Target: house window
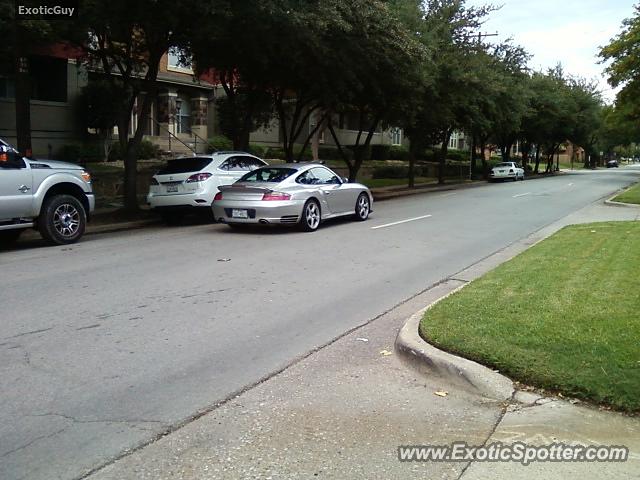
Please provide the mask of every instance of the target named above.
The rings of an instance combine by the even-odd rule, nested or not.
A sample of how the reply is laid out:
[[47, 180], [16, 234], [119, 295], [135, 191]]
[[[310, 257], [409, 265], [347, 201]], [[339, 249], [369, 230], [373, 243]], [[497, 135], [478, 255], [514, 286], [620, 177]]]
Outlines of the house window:
[[456, 134], [452, 134], [449, 140], [449, 148], [455, 149], [457, 145], [457, 136]]
[[0, 77], [0, 98], [15, 98], [15, 82], [12, 78], [4, 77]]
[[168, 70], [177, 70], [179, 71], [193, 73], [192, 64], [191, 59], [186, 57], [183, 51], [174, 47], [169, 50], [167, 55], [168, 59]]
[[32, 86], [32, 90], [31, 99], [38, 100], [56, 102], [67, 102], [67, 73], [68, 61], [65, 59], [60, 59], [52, 57], [35, 56], [29, 58], [29, 67]]
[[392, 129], [391, 127], [391, 144], [394, 146], [398, 146], [402, 145], [402, 129], [401, 129], [397, 127], [393, 127]]

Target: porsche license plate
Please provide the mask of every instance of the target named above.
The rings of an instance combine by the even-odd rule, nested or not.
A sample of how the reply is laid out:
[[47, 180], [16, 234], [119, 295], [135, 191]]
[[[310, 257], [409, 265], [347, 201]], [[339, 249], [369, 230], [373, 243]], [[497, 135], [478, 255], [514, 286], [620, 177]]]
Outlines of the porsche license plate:
[[247, 219], [248, 217], [248, 211], [243, 209], [232, 209], [232, 218], [236, 218]]

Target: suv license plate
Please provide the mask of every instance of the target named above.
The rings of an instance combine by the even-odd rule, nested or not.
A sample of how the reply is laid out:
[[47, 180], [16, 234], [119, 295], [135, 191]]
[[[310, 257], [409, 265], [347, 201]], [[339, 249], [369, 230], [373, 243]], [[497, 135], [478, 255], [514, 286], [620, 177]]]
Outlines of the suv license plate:
[[246, 219], [248, 218], [248, 214], [247, 210], [239, 209], [233, 209], [232, 212], [232, 217], [235, 218], [242, 218]]

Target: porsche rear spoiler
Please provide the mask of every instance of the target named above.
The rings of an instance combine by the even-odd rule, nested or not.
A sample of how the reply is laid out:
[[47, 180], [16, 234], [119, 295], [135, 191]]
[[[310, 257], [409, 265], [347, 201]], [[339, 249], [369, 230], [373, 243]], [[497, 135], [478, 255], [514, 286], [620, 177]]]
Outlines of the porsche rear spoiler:
[[244, 184], [234, 184], [232, 185], [223, 185], [218, 187], [219, 191], [222, 192], [228, 191], [240, 193], [254, 193], [259, 194], [270, 193], [274, 191], [272, 188], [267, 187], [251, 186]]

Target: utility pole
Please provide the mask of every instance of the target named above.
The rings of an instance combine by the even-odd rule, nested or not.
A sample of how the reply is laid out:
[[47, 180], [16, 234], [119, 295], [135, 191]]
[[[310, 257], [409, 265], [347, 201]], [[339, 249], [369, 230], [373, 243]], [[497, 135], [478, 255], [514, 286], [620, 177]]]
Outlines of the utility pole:
[[480, 33], [469, 34], [468, 37], [471, 38], [477, 38], [477, 43], [479, 44], [481, 43], [483, 38], [490, 37], [495, 37], [499, 35], [498, 32], [492, 33], [488, 33], [478, 32]]

